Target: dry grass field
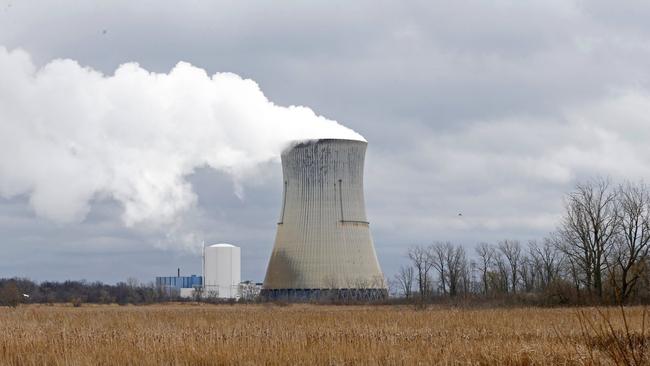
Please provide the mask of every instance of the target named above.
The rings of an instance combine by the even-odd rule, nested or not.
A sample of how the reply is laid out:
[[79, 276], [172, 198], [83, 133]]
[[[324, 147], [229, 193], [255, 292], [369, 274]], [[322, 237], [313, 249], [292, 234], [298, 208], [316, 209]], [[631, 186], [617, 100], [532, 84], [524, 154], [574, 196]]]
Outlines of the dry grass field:
[[[418, 310], [408, 307], [371, 306], [263, 305], [206, 305], [173, 304], [145, 306], [85, 306], [81, 307], [32, 305], [15, 308], [0, 308], [0, 365], [202, 365], [215, 364], [270, 365], [293, 364], [310, 365], [445, 364], [502, 365], [564, 364], [568, 365], [615, 364], [608, 353], [615, 353], [619, 341], [638, 350], [638, 355], [627, 355], [629, 363], [649, 361], [640, 358], [647, 341], [641, 330], [645, 316], [642, 308], [634, 307], [626, 310], [630, 338], [622, 331], [625, 327], [618, 309], [603, 310], [605, 315], [610, 312], [614, 337], [599, 311], [592, 309], [564, 309], [470, 309], [436, 308]], [[617, 363], [625, 363], [626, 359], [619, 357]]]

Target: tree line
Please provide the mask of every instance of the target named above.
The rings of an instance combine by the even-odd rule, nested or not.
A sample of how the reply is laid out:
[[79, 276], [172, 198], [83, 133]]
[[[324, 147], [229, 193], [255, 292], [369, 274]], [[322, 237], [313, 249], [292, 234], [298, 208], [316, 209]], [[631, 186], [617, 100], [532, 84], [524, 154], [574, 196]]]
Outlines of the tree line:
[[54, 282], [49, 281], [37, 283], [28, 279], [13, 278], [9, 279], [0, 279], [0, 306], [15, 306], [21, 303], [72, 303], [76, 305], [87, 303], [109, 304], [113, 303], [122, 304], [143, 304], [175, 300], [182, 300], [177, 296], [161, 288], [157, 288], [152, 284], [140, 284], [137, 280], [132, 279], [112, 285], [99, 282], [76, 281]]
[[[507, 238], [496, 243], [479, 243], [471, 249], [449, 242], [436, 242], [427, 246], [414, 246], [408, 250], [409, 264], [400, 268], [389, 282], [392, 294], [407, 300], [422, 303], [443, 299], [508, 300], [533, 304], [576, 304], [650, 302], [650, 189], [643, 183], [626, 182], [615, 185], [606, 179], [597, 179], [577, 184], [566, 196], [563, 215], [556, 229], [546, 237], [526, 242]], [[141, 284], [132, 279], [112, 285], [97, 282], [75, 281], [37, 283], [26, 279], [0, 279], [0, 305], [16, 305], [23, 302], [52, 303], [71, 302], [75, 304], [96, 303], [141, 304], [182, 300], [175, 294], [150, 284]]]
[[650, 191], [644, 183], [626, 182], [616, 185], [605, 179], [597, 179], [577, 184], [565, 198], [564, 212], [556, 230], [544, 238], [525, 242], [508, 238], [495, 243], [479, 243], [468, 252], [463, 246], [449, 242], [436, 242], [427, 246], [414, 246], [408, 250], [409, 265], [402, 266], [390, 282], [394, 293], [406, 299], [424, 302], [442, 298], [513, 299], [535, 303], [557, 304], [612, 303], [647, 302], [650, 298]]

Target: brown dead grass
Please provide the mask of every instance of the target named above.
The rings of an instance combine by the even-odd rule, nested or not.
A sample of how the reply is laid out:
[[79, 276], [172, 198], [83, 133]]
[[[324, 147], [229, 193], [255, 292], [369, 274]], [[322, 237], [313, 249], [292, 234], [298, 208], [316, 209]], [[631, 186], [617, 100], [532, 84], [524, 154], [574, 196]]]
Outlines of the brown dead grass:
[[[284, 306], [256, 305], [171, 305], [135, 306], [86, 306], [82, 307], [29, 305], [16, 308], [0, 308], [0, 365], [89, 365], [205, 365], [209, 364], [278, 365], [282, 364], [363, 365], [440, 364], [506, 365], [563, 364], [568, 365], [611, 364], [605, 351], [588, 344], [576, 309], [464, 309], [434, 308], [417, 311], [409, 307], [333, 306], [299, 305]], [[642, 308], [627, 308], [627, 322], [633, 326], [642, 322]], [[597, 310], [582, 309], [580, 313], [597, 321], [599, 317]], [[612, 321], [613, 327], [623, 327], [614, 315]]]

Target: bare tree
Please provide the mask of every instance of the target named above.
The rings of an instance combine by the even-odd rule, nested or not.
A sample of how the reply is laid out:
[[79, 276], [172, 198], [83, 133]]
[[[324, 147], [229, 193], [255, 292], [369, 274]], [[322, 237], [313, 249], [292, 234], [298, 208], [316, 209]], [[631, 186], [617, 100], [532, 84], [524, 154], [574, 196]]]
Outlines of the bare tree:
[[488, 273], [490, 280], [490, 287], [497, 292], [502, 293], [507, 293], [509, 288], [509, 276], [508, 265], [506, 262], [506, 260], [500, 251], [494, 250], [494, 269]]
[[539, 271], [537, 267], [537, 263], [532, 259], [524, 255], [521, 259], [519, 267], [519, 277], [523, 286], [523, 292], [533, 292], [535, 289], [538, 282]]
[[650, 193], [647, 186], [642, 183], [636, 184], [626, 183], [618, 187], [617, 198], [619, 231], [616, 238], [612, 255], [610, 273], [611, 280], [616, 290], [618, 300], [622, 302], [626, 301], [637, 284], [642, 275], [650, 247]]
[[618, 228], [616, 208], [616, 193], [611, 189], [608, 181], [601, 179], [577, 185], [574, 191], [567, 196], [566, 211], [560, 230], [561, 237], [560, 248], [567, 256], [571, 257], [573, 264], [583, 273], [582, 281], [590, 293], [602, 298], [603, 282], [603, 274], [606, 264], [606, 257], [612, 246], [613, 240]]
[[540, 244], [534, 240], [529, 242], [529, 256], [538, 274], [537, 278], [540, 288], [545, 288], [552, 282], [558, 278], [560, 274], [562, 259], [561, 253], [558, 251], [553, 238], [549, 237], [550, 238], [544, 238], [542, 244]]
[[409, 248], [408, 257], [412, 262], [415, 269], [416, 279], [421, 301], [429, 297], [430, 287], [430, 280], [429, 273], [432, 267], [432, 263], [428, 251], [419, 246]]
[[437, 242], [432, 245], [428, 248], [429, 252], [430, 260], [432, 264], [434, 269], [438, 272], [438, 276], [440, 283], [440, 287], [442, 294], [447, 294], [447, 286], [448, 268], [447, 266], [453, 253], [453, 245], [447, 241], [447, 243]]
[[414, 274], [413, 267], [409, 266], [401, 266], [398, 272], [395, 276], [395, 281], [397, 286], [400, 290], [404, 297], [408, 299], [411, 298], [412, 292], [412, 287], [414, 278]]
[[475, 261], [471, 260], [468, 261], [466, 257], [461, 272], [461, 283], [462, 287], [461, 288], [463, 295], [466, 295], [471, 293], [476, 292], [475, 271], [476, 265]]
[[489, 284], [488, 273], [493, 263], [495, 255], [494, 247], [487, 243], [481, 241], [475, 249], [477, 254], [480, 258], [478, 264], [481, 275], [481, 280], [484, 294], [488, 294], [489, 290]]
[[462, 283], [464, 275], [467, 269], [467, 260], [464, 249], [461, 245], [453, 246], [449, 243], [451, 249], [448, 256], [447, 268], [449, 291], [450, 296], [456, 296]]
[[572, 283], [578, 297], [580, 297], [580, 287], [583, 282], [583, 278], [581, 274], [580, 266], [576, 264], [575, 258], [571, 256], [566, 256], [566, 260], [564, 263], [565, 270], [569, 275], [571, 277]]
[[464, 249], [461, 245], [454, 245], [450, 242], [438, 242], [429, 247], [429, 252], [433, 268], [438, 272], [438, 276], [440, 283], [440, 288], [443, 294], [448, 294], [452, 296], [456, 296], [462, 283], [464, 272], [468, 270], [467, 260]]
[[516, 293], [519, 280], [519, 273], [521, 262], [521, 246], [519, 241], [515, 240], [506, 240], [499, 242], [498, 247], [499, 251], [504, 255], [508, 263], [509, 267], [509, 273], [511, 277], [510, 281], [512, 293]]

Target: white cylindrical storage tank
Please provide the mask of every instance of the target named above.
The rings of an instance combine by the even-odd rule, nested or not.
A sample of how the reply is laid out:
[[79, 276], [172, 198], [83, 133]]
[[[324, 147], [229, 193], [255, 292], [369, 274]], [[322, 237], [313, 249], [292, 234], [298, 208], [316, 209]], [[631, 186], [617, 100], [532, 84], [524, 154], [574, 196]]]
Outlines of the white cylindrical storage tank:
[[240, 248], [230, 244], [215, 244], [206, 247], [204, 255], [204, 296], [208, 297], [229, 298], [237, 298], [240, 296], [239, 291], [239, 285], [241, 281], [241, 273]]

